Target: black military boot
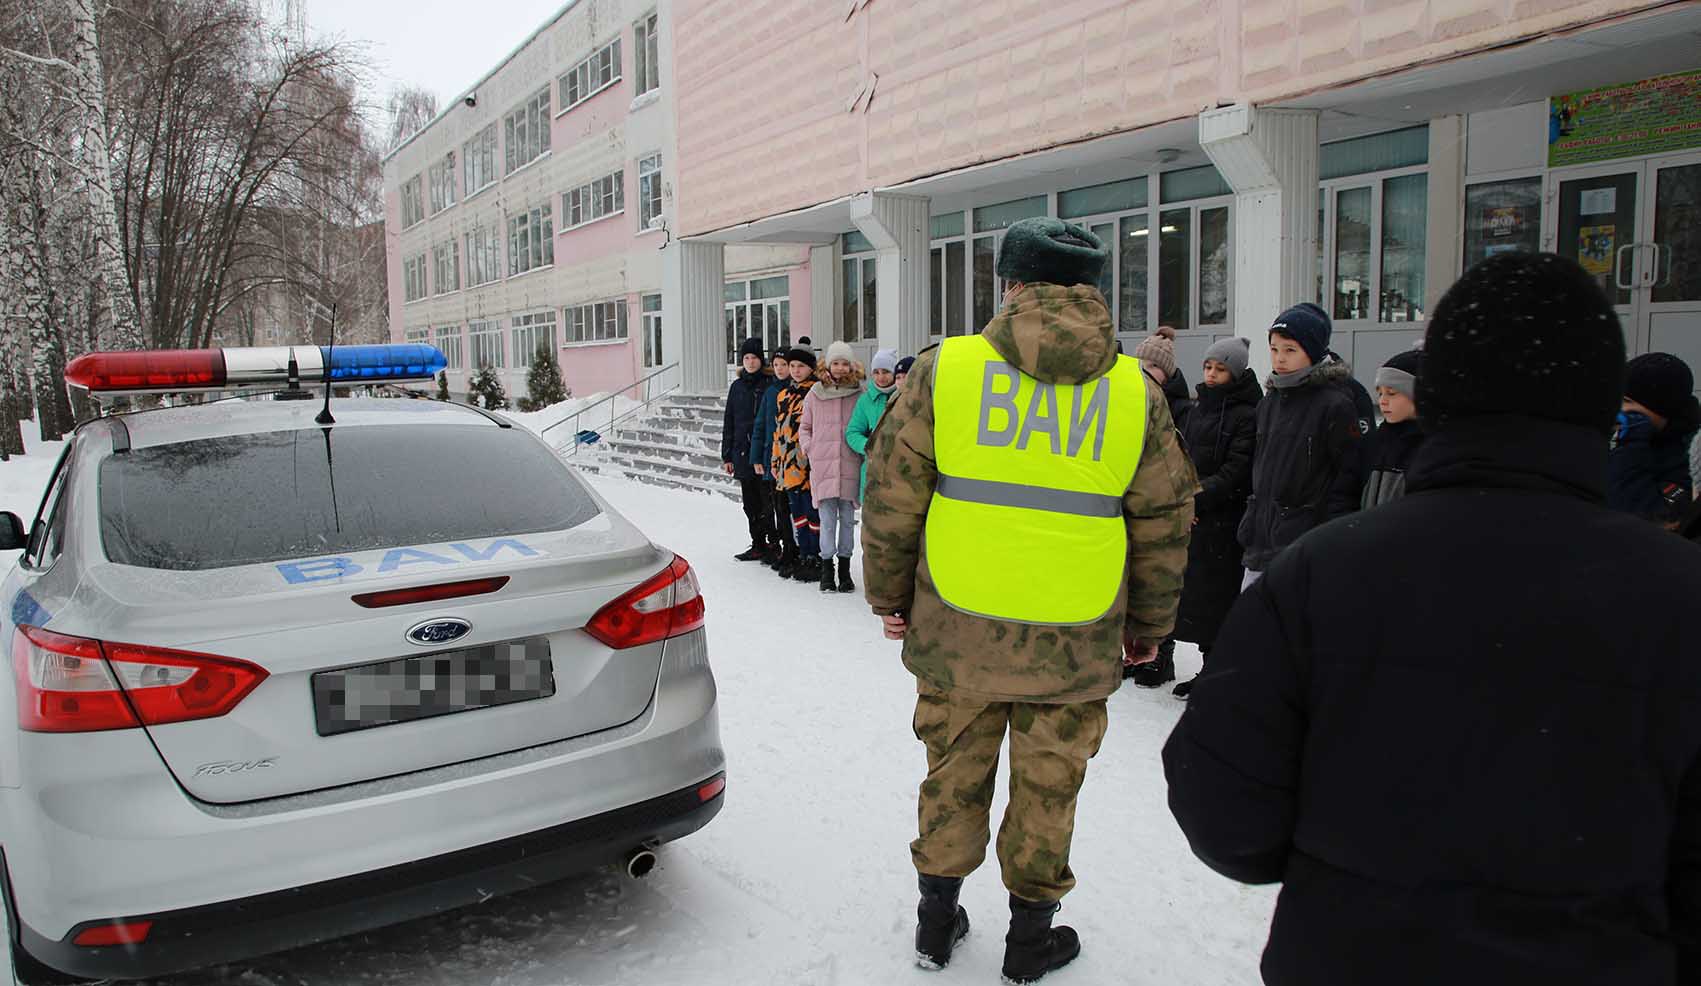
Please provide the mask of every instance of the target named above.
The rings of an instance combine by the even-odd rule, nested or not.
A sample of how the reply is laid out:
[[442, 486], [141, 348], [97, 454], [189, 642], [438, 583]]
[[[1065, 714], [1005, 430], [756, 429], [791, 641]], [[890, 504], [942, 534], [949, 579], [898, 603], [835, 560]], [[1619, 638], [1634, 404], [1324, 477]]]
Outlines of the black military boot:
[[787, 543], [783, 548], [780, 562], [776, 567], [776, 573], [781, 580], [790, 580], [795, 576], [801, 560], [798, 550], [794, 544]]
[[835, 581], [833, 566], [825, 559], [819, 559], [820, 592], [827, 593], [838, 591]]
[[1144, 688], [1155, 688], [1175, 680], [1174, 653], [1175, 643], [1173, 639], [1167, 639], [1160, 645], [1156, 659], [1147, 663], [1133, 666], [1129, 675], [1137, 686]]
[[955, 945], [969, 933], [969, 920], [966, 911], [956, 903], [964, 879], [941, 877], [919, 874], [920, 902], [918, 906], [918, 924], [916, 932], [916, 962], [919, 967], [939, 971], [949, 964]]
[[1051, 927], [1052, 919], [1059, 906], [1057, 902], [1034, 902], [1010, 895], [1011, 918], [1002, 970], [1003, 982], [1014, 984], [1029, 984], [1037, 981], [1049, 972], [1065, 966], [1080, 954], [1078, 934], [1068, 926]]
[[852, 580], [850, 565], [850, 558], [840, 556], [837, 560], [838, 572], [838, 582], [837, 591], [841, 593], [850, 593], [856, 591], [856, 586]]
[[820, 557], [816, 556], [800, 557], [797, 562], [797, 567], [792, 579], [799, 582], [808, 582], [815, 581], [819, 576]]

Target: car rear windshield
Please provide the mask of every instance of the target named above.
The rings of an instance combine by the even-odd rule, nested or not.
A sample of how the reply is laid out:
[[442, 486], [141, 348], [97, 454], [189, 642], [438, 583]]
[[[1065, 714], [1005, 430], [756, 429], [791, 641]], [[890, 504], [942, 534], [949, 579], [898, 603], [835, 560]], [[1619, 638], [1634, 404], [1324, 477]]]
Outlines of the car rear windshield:
[[102, 463], [99, 480], [102, 538], [106, 555], [113, 562], [156, 569], [203, 570], [361, 550], [570, 529], [598, 515], [600, 508], [585, 487], [553, 454], [526, 432], [492, 427], [407, 425], [319, 428], [203, 439], [113, 454]]

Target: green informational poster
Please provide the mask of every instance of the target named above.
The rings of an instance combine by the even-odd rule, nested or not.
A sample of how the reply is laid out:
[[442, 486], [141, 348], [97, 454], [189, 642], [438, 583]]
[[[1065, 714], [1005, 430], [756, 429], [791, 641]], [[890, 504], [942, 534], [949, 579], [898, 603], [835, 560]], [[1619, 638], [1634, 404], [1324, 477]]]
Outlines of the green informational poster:
[[1551, 98], [1547, 161], [1550, 167], [1571, 166], [1627, 157], [1697, 148], [1701, 146], [1701, 70], [1562, 95]]

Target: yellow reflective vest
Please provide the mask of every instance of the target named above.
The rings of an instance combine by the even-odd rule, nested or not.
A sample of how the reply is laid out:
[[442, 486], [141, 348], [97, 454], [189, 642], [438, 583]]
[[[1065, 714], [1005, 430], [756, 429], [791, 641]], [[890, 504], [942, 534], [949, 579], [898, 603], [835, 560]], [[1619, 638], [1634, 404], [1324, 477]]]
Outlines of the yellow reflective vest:
[[1137, 360], [1122, 355], [1105, 376], [1081, 385], [1047, 384], [1008, 364], [987, 340], [978, 335], [948, 339], [939, 349], [933, 381], [937, 486], [929, 508], [925, 531], [928, 566], [940, 597], [955, 610], [987, 618], [1038, 625], [1087, 625], [1103, 619], [1115, 604], [1127, 565], [1127, 536], [1121, 503], [1140, 461], [1146, 430], [1146, 382]]

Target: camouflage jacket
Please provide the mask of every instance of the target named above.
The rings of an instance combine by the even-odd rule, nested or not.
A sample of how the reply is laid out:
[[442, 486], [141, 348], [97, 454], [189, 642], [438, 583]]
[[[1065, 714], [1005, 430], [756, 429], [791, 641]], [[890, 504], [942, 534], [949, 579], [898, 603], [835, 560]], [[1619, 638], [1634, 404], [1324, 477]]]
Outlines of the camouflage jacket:
[[794, 382], [787, 385], [776, 397], [777, 405], [776, 425], [771, 456], [771, 474], [780, 488], [788, 492], [810, 490], [807, 459], [802, 447], [800, 432], [804, 403], [810, 389], [817, 383], [812, 377], [800, 384]]
[[[909, 629], [902, 653], [905, 664], [922, 682], [971, 700], [1070, 703], [1103, 699], [1120, 686], [1123, 629], [1144, 640], [1161, 640], [1172, 631], [1186, 564], [1197, 480], [1189, 458], [1183, 451], [1161, 388], [1147, 385], [1147, 432], [1138, 468], [1122, 500], [1128, 541], [1128, 572], [1110, 615], [1092, 625], [1068, 627], [1026, 625], [971, 616], [947, 607], [930, 578], [923, 531], [938, 477], [934, 448], [933, 378], [938, 351], [922, 353], [870, 439], [862, 540], [866, 597], [877, 614], [909, 613]], [[1041, 381], [1071, 385], [1098, 379], [1117, 359], [1110, 314], [1097, 288], [1028, 284], [983, 331], [1003, 359]]]

